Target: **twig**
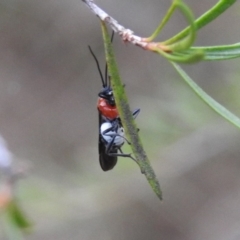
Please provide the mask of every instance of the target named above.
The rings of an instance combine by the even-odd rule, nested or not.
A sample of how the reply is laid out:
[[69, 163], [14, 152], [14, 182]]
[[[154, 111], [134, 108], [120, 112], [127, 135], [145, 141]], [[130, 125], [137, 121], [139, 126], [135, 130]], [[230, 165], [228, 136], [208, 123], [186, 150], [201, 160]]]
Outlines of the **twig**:
[[[158, 27], [150, 37], [146, 38], [141, 37], [133, 34], [135, 33], [132, 30], [128, 29], [121, 25], [112, 17], [99, 7], [95, 4], [93, 0], [82, 0], [92, 11], [96, 16], [100, 18], [100, 20], [106, 23], [111, 27], [113, 31], [120, 35], [120, 36], [124, 42], [129, 42], [144, 49], [144, 50], [148, 50], [159, 53], [168, 59], [172, 61], [183, 62], [189, 62], [188, 58], [178, 58], [170, 54], [175, 51], [174, 48], [178, 49], [178, 51], [183, 50], [190, 47], [194, 41], [196, 32], [195, 33], [195, 28], [194, 19], [191, 10], [180, 0], [174, 0], [162, 21]], [[191, 25], [191, 31], [188, 31], [189, 37], [180, 41], [177, 41], [171, 46], [166, 45], [165, 42], [153, 42], [152, 40], [158, 35], [165, 24], [166, 24], [173, 13], [178, 7]], [[195, 57], [195, 54], [191, 54], [193, 55], [189, 57]]]
[[152, 49], [153, 44], [165, 51], [164, 46], [162, 46], [158, 43], [151, 42], [147, 42], [147, 39], [134, 35], [134, 33], [132, 30], [128, 29], [121, 25], [112, 17], [94, 3], [93, 0], [82, 0], [93, 12], [97, 17], [98, 17], [104, 22], [110, 25], [113, 31], [119, 34], [124, 42], [129, 42], [133, 44], [141, 47], [146, 50], [149, 49], [150, 44]]

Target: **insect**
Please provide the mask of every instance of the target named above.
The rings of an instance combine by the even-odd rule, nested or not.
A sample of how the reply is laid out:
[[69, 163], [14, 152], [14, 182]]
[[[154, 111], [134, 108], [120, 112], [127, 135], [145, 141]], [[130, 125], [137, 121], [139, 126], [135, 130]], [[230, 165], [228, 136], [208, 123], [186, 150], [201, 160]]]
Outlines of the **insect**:
[[[98, 93], [99, 98], [98, 99], [97, 106], [99, 113], [99, 148], [98, 146], [99, 152], [99, 160], [101, 168], [105, 171], [111, 170], [115, 166], [117, 162], [117, 157], [121, 156], [122, 157], [128, 157], [135, 160], [131, 155], [132, 154], [127, 154], [123, 153], [121, 148], [125, 142], [130, 143], [125, 137], [124, 128], [123, 128], [115, 102], [115, 100], [111, 86], [110, 78], [108, 75], [108, 68], [107, 63], [105, 69], [105, 79], [101, 71], [99, 63], [90, 46], [88, 46], [91, 53], [95, 61], [101, 78], [102, 84], [102, 90]], [[140, 111], [140, 109], [137, 109], [132, 112], [134, 118], [136, 118]], [[113, 35], [112, 33], [111, 42], [113, 39]]]
[[[129, 145], [130, 144], [128, 140], [125, 138], [125, 134], [124, 129], [122, 125], [120, 117], [113, 119], [112, 120], [107, 118], [100, 114], [99, 115], [99, 127], [100, 125], [99, 132], [99, 160], [101, 168], [105, 171], [111, 170], [116, 164], [117, 162], [117, 157], [128, 157], [134, 160], [136, 160], [129, 154], [123, 153], [122, 149], [121, 148], [126, 141]], [[133, 118], [136, 118], [140, 111], [140, 109], [137, 109], [132, 112]], [[117, 152], [119, 151], [120, 153]]]

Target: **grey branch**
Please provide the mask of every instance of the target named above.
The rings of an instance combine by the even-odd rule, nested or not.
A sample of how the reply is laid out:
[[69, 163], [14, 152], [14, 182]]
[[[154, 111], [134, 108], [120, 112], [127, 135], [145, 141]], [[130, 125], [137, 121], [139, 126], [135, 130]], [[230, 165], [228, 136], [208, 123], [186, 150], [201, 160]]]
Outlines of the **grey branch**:
[[135, 35], [134, 34], [133, 30], [127, 29], [121, 25], [112, 17], [104, 11], [93, 2], [93, 0], [82, 0], [92, 11], [93, 13], [103, 21], [109, 24], [113, 31], [119, 34], [125, 42], [130, 42], [135, 45], [139, 46], [145, 49], [147, 48], [148, 43], [143, 40], [145, 39]]

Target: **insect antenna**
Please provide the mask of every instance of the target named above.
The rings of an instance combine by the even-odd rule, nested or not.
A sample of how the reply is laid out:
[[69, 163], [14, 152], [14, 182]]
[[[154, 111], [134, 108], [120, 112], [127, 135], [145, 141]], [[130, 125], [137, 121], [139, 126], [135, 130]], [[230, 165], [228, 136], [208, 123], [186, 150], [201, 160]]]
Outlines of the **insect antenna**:
[[[106, 62], [105, 73], [105, 78], [106, 86], [110, 86], [110, 80], [108, 76], [108, 66]], [[114, 31], [112, 31], [111, 40], [111, 44], [113, 41], [114, 35]]]
[[107, 82], [105, 79], [105, 82], [100, 68], [100, 67], [99, 63], [97, 59], [90, 46], [88, 46], [89, 49], [95, 61], [100, 75], [103, 87], [106, 87], [107, 86]]

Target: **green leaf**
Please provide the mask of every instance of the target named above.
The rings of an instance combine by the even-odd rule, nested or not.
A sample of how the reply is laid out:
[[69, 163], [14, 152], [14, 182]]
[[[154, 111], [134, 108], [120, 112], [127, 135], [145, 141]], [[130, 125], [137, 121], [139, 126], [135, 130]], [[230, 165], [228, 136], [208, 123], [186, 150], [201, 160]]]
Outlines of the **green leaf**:
[[[149, 42], [156, 38], [165, 25], [169, 20], [172, 15], [176, 9], [179, 9], [182, 13], [183, 15], [186, 19], [190, 26], [190, 31], [189, 31], [187, 36], [183, 39], [176, 39], [176, 41], [171, 43], [166, 47], [172, 52], [177, 51], [181, 51], [187, 49], [192, 45], [195, 40], [196, 36], [196, 30], [193, 13], [192, 12], [190, 8], [181, 0], [174, 0], [166, 14], [163, 19], [160, 23], [159, 25], [151, 36], [145, 39], [146, 42]], [[166, 42], [162, 42], [163, 45], [168, 45], [164, 43]]]
[[[197, 30], [203, 27], [214, 20], [215, 19], [225, 11], [232, 5], [237, 1], [235, 0], [219, 0], [217, 4], [215, 5], [201, 16], [197, 19], [195, 21], [196, 26], [196, 30]], [[165, 44], [171, 44], [184, 38], [189, 34], [190, 28], [191, 27], [187, 27], [179, 33], [177, 34], [173, 37], [166, 41], [165, 40]]]
[[164, 17], [156, 29], [150, 37], [146, 38], [146, 41], [149, 42], [156, 38], [159, 34], [163, 28], [169, 20], [170, 18], [174, 12], [177, 6], [176, 3], [179, 0], [174, 0]]
[[237, 44], [226, 45], [216, 46], [198, 47], [193, 47], [190, 49], [185, 52], [191, 55], [192, 51], [200, 50], [204, 52], [205, 54], [203, 60], [209, 61], [218, 60], [225, 60], [240, 57], [240, 43], [235, 43]]
[[103, 34], [105, 53], [108, 67], [111, 78], [111, 82], [116, 104], [126, 135], [128, 139], [131, 143], [131, 147], [134, 155], [139, 166], [142, 172], [151, 186], [153, 190], [160, 200], [162, 199], [162, 194], [159, 183], [153, 170], [150, 164], [150, 162], [144, 150], [140, 139], [138, 134], [138, 130], [135, 123], [129, 106], [128, 101], [123, 84], [121, 81], [113, 51], [112, 46], [108, 32], [105, 23], [101, 21], [102, 32]]
[[21, 209], [17, 204], [16, 201], [11, 201], [7, 207], [6, 211], [7, 211], [13, 223], [19, 228], [23, 230], [29, 230], [32, 225], [25, 215]]
[[192, 88], [195, 93], [206, 103], [215, 111], [231, 123], [235, 125], [236, 127], [240, 128], [240, 119], [235, 115], [229, 111], [224, 107], [216, 101], [199, 87], [187, 74], [180, 66], [173, 62], [171, 62], [177, 71], [188, 85]]
[[176, 4], [176, 5], [186, 18], [189, 24], [189, 29], [188, 34], [186, 37], [171, 43], [171, 44], [166, 43], [168, 42], [163, 42], [164, 45], [168, 45], [166, 46], [172, 51], [181, 51], [189, 48], [190, 47], [191, 47], [195, 40], [196, 36], [196, 28], [193, 14], [190, 8], [185, 4], [181, 1], [177, 1]]
[[23, 232], [27, 232], [31, 229], [32, 225], [16, 202], [17, 201], [12, 199], [2, 210], [1, 208], [1, 213], [2, 223], [5, 230], [7, 236], [9, 240], [23, 240], [24, 238]]
[[157, 51], [169, 60], [174, 62], [183, 63], [195, 63], [202, 60], [204, 57], [204, 52], [200, 50], [193, 51], [189, 53], [188, 52], [184, 53], [180, 52], [174, 52], [170, 54], [163, 51], [157, 50]]

